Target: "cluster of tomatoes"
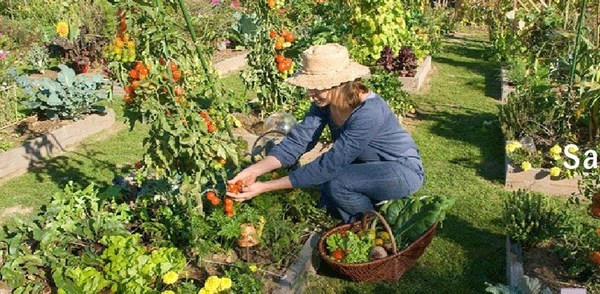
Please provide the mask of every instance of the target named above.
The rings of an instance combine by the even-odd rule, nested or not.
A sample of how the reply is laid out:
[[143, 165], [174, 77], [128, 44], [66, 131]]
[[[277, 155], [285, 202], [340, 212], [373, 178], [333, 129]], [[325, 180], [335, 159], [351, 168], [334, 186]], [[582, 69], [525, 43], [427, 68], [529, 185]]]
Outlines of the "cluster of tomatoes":
[[267, 6], [271, 9], [279, 9], [283, 8], [284, 4], [284, 0], [268, 0], [267, 2]]
[[[171, 61], [168, 62], [168, 65], [172, 75], [172, 77], [175, 83], [177, 83], [181, 77], [182, 74], [181, 71], [178, 66], [175, 62], [171, 60]], [[167, 62], [162, 58], [161, 57], [159, 61], [161, 65], [166, 67], [167, 66]], [[163, 77], [166, 77], [166, 75], [163, 75]]]
[[272, 30], [269, 34], [270, 39], [275, 39], [275, 41], [274, 46], [276, 50], [283, 50], [291, 46], [295, 39], [294, 35], [292, 33], [285, 30], [281, 33], [276, 32], [278, 31]]
[[295, 39], [293, 34], [284, 30], [280, 35], [277, 31], [273, 30], [270, 33], [270, 37], [275, 40], [275, 49], [280, 52], [275, 55], [275, 60], [277, 69], [284, 79], [293, 73], [294, 68], [294, 64], [291, 58], [286, 58], [281, 51], [285, 49], [290, 47], [292, 43]]
[[136, 89], [140, 88], [141, 82], [145, 80], [150, 71], [149, 66], [143, 64], [142, 61], [137, 61], [133, 68], [130, 70], [129, 74], [130, 80], [130, 84], [126, 85], [124, 90], [126, 94], [124, 95], [123, 101], [128, 104], [132, 104], [136, 95]]
[[116, 37], [113, 40], [105, 49], [104, 54], [106, 58], [113, 60], [124, 62], [132, 62], [136, 59], [135, 42], [126, 32], [127, 27], [124, 13], [121, 17], [119, 28], [118, 28]]
[[206, 194], [206, 196], [209, 201], [213, 206], [217, 206], [220, 204], [221, 200], [216, 194], [214, 191], [208, 191]]
[[207, 129], [209, 133], [212, 133], [218, 130], [216, 126], [212, 121], [209, 116], [207, 111], [205, 110], [204, 110], [200, 112], [200, 115], [205, 122], [207, 126]]
[[[226, 195], [224, 202], [224, 210], [228, 217], [233, 217], [234, 213], [234, 207], [233, 209], [234, 202], [232, 198], [227, 196]], [[206, 196], [207, 200], [214, 206], [218, 206], [221, 202], [221, 200], [216, 194], [214, 191], [207, 191]]]
[[286, 58], [281, 54], [276, 54], [275, 56], [275, 60], [277, 64], [277, 68], [280, 73], [281, 73], [283, 78], [286, 79], [288, 75], [292, 75], [294, 68], [294, 64], [291, 58]]

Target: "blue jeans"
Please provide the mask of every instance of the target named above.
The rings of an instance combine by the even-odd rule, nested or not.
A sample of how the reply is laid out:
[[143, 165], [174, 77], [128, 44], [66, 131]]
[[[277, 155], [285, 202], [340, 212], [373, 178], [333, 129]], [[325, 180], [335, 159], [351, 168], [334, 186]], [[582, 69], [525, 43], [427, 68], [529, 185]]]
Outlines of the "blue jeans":
[[375, 204], [382, 201], [406, 197], [416, 192], [424, 182], [424, 175], [421, 160], [413, 158], [405, 158], [398, 161], [387, 161], [352, 164], [340, 173], [340, 175], [332, 180], [321, 185], [321, 197], [317, 206], [326, 208], [329, 213], [346, 223], [350, 223], [360, 219], [363, 213], [374, 209]]

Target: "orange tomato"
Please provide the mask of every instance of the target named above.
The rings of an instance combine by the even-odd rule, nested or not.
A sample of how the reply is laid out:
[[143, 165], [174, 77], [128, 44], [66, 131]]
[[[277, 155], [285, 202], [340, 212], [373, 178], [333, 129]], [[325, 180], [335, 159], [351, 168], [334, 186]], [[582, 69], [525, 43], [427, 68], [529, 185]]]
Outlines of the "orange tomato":
[[283, 45], [285, 41], [286, 40], [282, 37], [278, 37], [276, 40], [275, 45], [275, 49], [277, 50], [281, 50], [283, 49]]
[[217, 127], [213, 124], [212, 123], [208, 125], [208, 131], [209, 133], [213, 133], [213, 132], [217, 131]]
[[276, 62], [279, 63], [283, 62], [284, 60], [284, 56], [281, 54], [276, 54], [275, 57]]
[[208, 112], [206, 110], [202, 110], [200, 113], [200, 116], [205, 119], [209, 118], [208, 117]]
[[173, 70], [173, 78], [175, 82], [179, 82], [177, 81], [179, 80], [181, 76], [181, 72], [179, 70], [175, 70], [174, 72]]
[[268, 0], [268, 1], [267, 3], [269, 8], [274, 8], [276, 4], [275, 0]]
[[132, 81], [131, 86], [134, 90], [135, 89], [139, 88], [140, 84], [139, 81]]
[[344, 258], [346, 256], [341, 248], [338, 248], [331, 253], [331, 257], [336, 260], [340, 260]]
[[286, 70], [286, 65], [283, 63], [278, 63], [277, 66], [277, 70], [281, 73], [285, 72], [287, 69]]
[[132, 97], [128, 94], [127, 94], [123, 97], [123, 101], [127, 104], [132, 104], [134, 102], [133, 97]]
[[275, 30], [271, 30], [269, 34], [270, 39], [271, 38], [274, 38], [278, 35], [276, 31]]
[[129, 74], [130, 77], [135, 80], [139, 79], [140, 76], [138, 71], [134, 69], [132, 69]]
[[130, 95], [134, 93], [134, 89], [132, 85], [126, 85], [124, 89], [125, 93], [130, 94]]
[[218, 206], [220, 204], [221, 200], [218, 198], [212, 198], [210, 201], [213, 206]]
[[592, 262], [593, 263], [598, 266], [600, 266], [600, 251], [592, 251], [591, 253], [590, 251], [589, 257]]
[[211, 200], [209, 199], [217, 198], [216, 193], [213, 191], [208, 191], [206, 194], [207, 199]]
[[231, 197], [226, 197], [225, 200], [225, 205], [228, 206], [233, 206], [234, 201], [233, 200]]

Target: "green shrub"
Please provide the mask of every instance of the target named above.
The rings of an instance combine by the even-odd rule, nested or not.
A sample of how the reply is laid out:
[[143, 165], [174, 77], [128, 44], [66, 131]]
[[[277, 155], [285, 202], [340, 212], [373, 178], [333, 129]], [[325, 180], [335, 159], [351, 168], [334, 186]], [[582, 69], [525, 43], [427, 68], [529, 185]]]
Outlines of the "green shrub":
[[64, 65], [59, 65], [60, 70], [55, 81], [47, 78], [40, 80], [31, 80], [24, 75], [16, 78], [17, 84], [22, 88], [29, 97], [28, 101], [24, 102], [27, 107], [42, 116], [52, 119], [75, 119], [79, 118], [83, 115], [97, 111], [95, 104], [101, 100], [106, 99], [107, 93], [99, 91], [102, 87], [104, 83], [103, 77], [99, 74], [91, 75], [76, 75], [74, 70]]
[[503, 221], [506, 228], [507, 235], [513, 240], [523, 245], [528, 246], [537, 244], [559, 233], [567, 219], [567, 215], [563, 212], [559, 212], [554, 203], [548, 200], [543, 194], [530, 192], [520, 190], [510, 194], [504, 203]]
[[380, 70], [378, 70], [372, 74], [370, 78], [366, 80], [366, 83], [371, 90], [379, 94], [382, 98], [386, 100], [394, 113], [403, 117], [407, 115], [410, 112], [414, 110], [410, 96], [406, 91], [402, 90], [402, 83], [398, 78], [396, 74]]

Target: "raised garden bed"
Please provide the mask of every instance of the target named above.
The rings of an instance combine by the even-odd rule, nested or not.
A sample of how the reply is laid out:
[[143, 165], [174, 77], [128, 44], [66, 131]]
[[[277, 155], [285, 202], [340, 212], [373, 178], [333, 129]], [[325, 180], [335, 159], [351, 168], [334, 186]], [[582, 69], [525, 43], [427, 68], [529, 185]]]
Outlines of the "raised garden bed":
[[59, 155], [91, 135], [112, 127], [115, 121], [115, 112], [109, 109], [105, 114], [91, 114], [79, 120], [59, 123], [57, 128], [45, 133], [30, 133], [30, 135], [35, 135], [35, 138], [26, 140], [21, 146], [10, 149], [4, 152], [0, 153], [0, 181], [5, 180], [26, 173], [35, 161], [39, 160], [45, 157]]
[[432, 65], [432, 60], [431, 56], [427, 56], [419, 65], [416, 73], [414, 77], [399, 77], [399, 79], [403, 85], [402, 89], [409, 93], [417, 93], [421, 88], [425, 80], [431, 69]]
[[574, 291], [573, 294], [581, 293], [585, 293], [585, 285], [569, 278], [563, 262], [551, 252], [550, 244], [548, 243], [530, 248], [523, 248], [508, 237], [506, 239], [506, 264], [507, 280], [510, 286], [517, 287], [525, 275], [531, 278], [538, 278], [542, 284], [542, 288], [548, 287], [554, 293], [562, 293], [561, 291], [567, 290]]
[[572, 179], [563, 179], [557, 180], [552, 177], [547, 169], [541, 168], [532, 168], [526, 171], [522, 171], [520, 167], [516, 167], [507, 160], [506, 167], [506, 174], [505, 187], [507, 190], [514, 191], [521, 189], [536, 192], [541, 192], [550, 195], [567, 195], [578, 194], [578, 182], [579, 176]]

